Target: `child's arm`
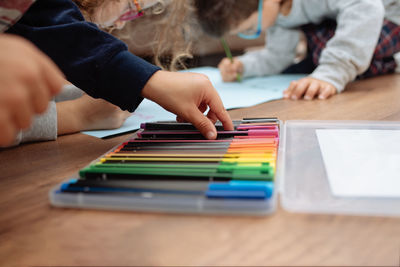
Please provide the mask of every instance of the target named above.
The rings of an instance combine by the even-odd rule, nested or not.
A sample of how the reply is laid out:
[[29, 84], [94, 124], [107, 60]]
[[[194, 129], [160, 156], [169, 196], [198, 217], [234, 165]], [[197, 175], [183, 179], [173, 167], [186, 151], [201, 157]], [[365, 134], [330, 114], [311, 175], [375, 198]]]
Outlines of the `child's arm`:
[[305, 100], [313, 100], [315, 96], [322, 100], [326, 99], [333, 95], [337, 93], [337, 89], [331, 84], [327, 82], [309, 77], [307, 77], [297, 81], [293, 81], [288, 88], [283, 93], [284, 98], [288, 98], [294, 100], [302, 99], [303, 95]]
[[266, 43], [267, 43], [264, 49], [249, 52], [237, 58], [237, 60], [241, 62], [243, 66], [243, 77], [262, 76], [276, 74], [280, 73], [289, 66], [294, 63], [294, 61], [296, 54], [296, 48], [300, 39], [300, 31], [296, 29], [289, 29], [276, 26], [272, 26], [267, 32]]
[[[354, 80], [356, 76], [366, 71], [371, 61], [381, 31], [384, 15], [384, 9], [382, 1], [370, 0], [328, 0], [326, 6], [330, 7], [330, 12], [336, 12], [337, 26], [335, 34], [329, 41], [321, 54], [318, 67], [310, 76], [315, 79], [327, 82], [337, 89], [338, 92], [342, 92], [346, 84]], [[306, 6], [308, 1], [303, 1]]]
[[71, 0], [41, 0], [35, 2], [24, 15], [8, 32], [23, 36], [31, 41], [39, 48], [51, 57], [64, 73], [69, 81], [90, 95], [96, 98], [102, 98], [118, 106], [122, 109], [132, 111], [142, 102], [140, 95], [142, 89], [152, 75], [160, 69], [127, 51], [127, 46], [121, 41], [101, 30], [93, 24], [85, 21], [77, 6]]
[[118, 107], [101, 99], [95, 99], [85, 94], [79, 89], [71, 85], [66, 85], [61, 93], [55, 98], [56, 102], [50, 100], [47, 111], [43, 114], [34, 118], [31, 127], [23, 131], [18, 134], [13, 146], [28, 142], [47, 141], [56, 140], [59, 135], [69, 134], [87, 130], [114, 129], [120, 127], [131, 114], [127, 111], [123, 111]]
[[[178, 115], [178, 117], [190, 121], [198, 127], [202, 133], [215, 132], [215, 127], [206, 122], [198, 113], [208, 106], [212, 109], [209, 115], [213, 122], [217, 118], [221, 120], [227, 129], [233, 129], [232, 123], [222, 104], [216, 91], [210, 84], [204, 87], [200, 86], [205, 84], [200, 82], [194, 83], [188, 78], [189, 74], [183, 75], [163, 72], [159, 74], [159, 68], [129, 53], [125, 44], [108, 34], [100, 30], [92, 24], [85, 21], [77, 7], [68, 0], [42, 0], [36, 2], [19, 22], [8, 31], [26, 36], [52, 57], [55, 62], [59, 65], [66, 75], [68, 80], [92, 96], [102, 98], [118, 106], [122, 109], [132, 111], [140, 104], [143, 99], [140, 95], [147, 96], [162, 106]], [[146, 86], [157, 90], [150, 90], [150, 94], [142, 93], [142, 89]], [[155, 73], [163, 79], [155, 79], [149, 84]], [[156, 97], [152, 91], [162, 94]], [[186, 95], [187, 91], [192, 95]], [[169, 83], [169, 87], [164, 86]]]
[[77, 99], [59, 102], [57, 104], [57, 135], [61, 135], [74, 133], [87, 130], [92, 130], [115, 129], [120, 127], [131, 114], [127, 111], [123, 111], [118, 107], [102, 99], [95, 99], [85, 94]]

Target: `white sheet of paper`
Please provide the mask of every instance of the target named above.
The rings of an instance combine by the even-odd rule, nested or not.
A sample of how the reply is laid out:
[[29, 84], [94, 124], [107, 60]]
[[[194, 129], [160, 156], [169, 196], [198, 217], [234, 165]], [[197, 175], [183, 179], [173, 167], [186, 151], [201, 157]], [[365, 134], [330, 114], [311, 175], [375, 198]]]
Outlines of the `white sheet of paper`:
[[334, 196], [345, 197], [400, 197], [400, 130], [379, 130], [337, 129], [318, 129], [316, 132], [331, 189]]
[[[291, 81], [306, 77], [302, 74], [284, 75], [276, 75], [261, 77], [257, 77], [245, 79], [241, 82], [235, 82], [227, 83], [223, 82], [218, 69], [211, 67], [203, 67], [185, 70], [185, 72], [193, 72], [207, 75], [214, 86], [217, 90], [223, 102], [226, 109], [238, 108], [251, 106], [265, 102], [282, 98], [283, 92], [289, 85]], [[144, 100], [135, 111], [132, 116], [128, 118], [121, 128], [113, 130], [89, 131], [82, 132], [89, 135], [102, 138], [138, 129], [141, 123], [148, 121], [175, 120], [176, 116], [150, 101]]]

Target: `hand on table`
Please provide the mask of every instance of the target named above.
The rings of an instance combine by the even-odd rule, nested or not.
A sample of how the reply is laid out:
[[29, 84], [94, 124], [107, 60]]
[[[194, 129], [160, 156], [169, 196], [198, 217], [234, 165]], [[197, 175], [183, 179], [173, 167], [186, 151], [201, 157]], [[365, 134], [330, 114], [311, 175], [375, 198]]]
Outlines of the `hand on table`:
[[290, 86], [283, 92], [284, 98], [288, 99], [297, 100], [303, 98], [306, 100], [312, 100], [316, 98], [323, 100], [328, 98], [337, 93], [337, 89], [333, 85], [327, 82], [310, 77], [306, 77], [299, 80], [291, 82]]

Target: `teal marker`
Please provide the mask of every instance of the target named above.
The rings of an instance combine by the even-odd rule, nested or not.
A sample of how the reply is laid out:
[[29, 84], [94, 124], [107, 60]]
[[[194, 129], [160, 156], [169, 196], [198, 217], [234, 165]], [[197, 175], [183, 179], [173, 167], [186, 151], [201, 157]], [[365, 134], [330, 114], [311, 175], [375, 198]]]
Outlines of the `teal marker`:
[[[231, 63], [233, 63], [233, 59], [232, 54], [228, 45], [225, 39], [223, 38], [221, 38], [221, 42], [226, 54], [226, 56], [230, 59]], [[236, 80], [239, 82], [241, 82], [241, 76], [238, 72], [237, 75]]]

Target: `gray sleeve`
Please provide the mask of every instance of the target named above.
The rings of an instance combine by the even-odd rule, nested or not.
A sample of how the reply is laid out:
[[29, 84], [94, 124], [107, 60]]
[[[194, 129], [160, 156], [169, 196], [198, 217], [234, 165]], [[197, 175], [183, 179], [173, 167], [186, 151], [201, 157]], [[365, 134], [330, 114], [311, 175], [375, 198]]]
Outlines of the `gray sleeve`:
[[71, 84], [69, 84], [64, 86], [60, 94], [58, 94], [55, 98], [55, 102], [58, 102], [72, 100], [76, 99], [82, 96], [84, 93], [82, 90]]
[[29, 142], [40, 141], [47, 141], [56, 140], [57, 136], [57, 118], [56, 103], [53, 101], [49, 102], [47, 111], [43, 114], [34, 116], [31, 127], [27, 130], [19, 131], [12, 145], [8, 146], [9, 147], [17, 146], [23, 143]]
[[400, 1], [398, 0], [383, 0], [383, 2], [385, 9], [385, 18], [399, 25], [400, 25]]
[[39, 141], [48, 141], [57, 139], [57, 116], [56, 103], [53, 101], [51, 101], [46, 112], [38, 116], [35, 116], [31, 127], [28, 129], [21, 132], [21, 136], [20, 143]]
[[82, 96], [84, 92], [78, 88], [72, 85], [67, 85], [63, 87], [63, 88], [61, 93], [55, 97], [55, 101], [50, 101], [47, 111], [43, 114], [35, 116], [33, 120], [32, 125], [29, 129], [19, 132], [14, 142], [13, 146], [18, 145], [22, 143], [40, 141], [49, 141], [57, 139], [57, 134], [58, 130], [57, 125], [57, 115], [56, 102], [72, 100], [76, 99]]
[[384, 8], [381, 1], [373, 0], [327, 0], [331, 9], [337, 12], [337, 28], [334, 36], [328, 42], [325, 49], [322, 51], [318, 66], [315, 71], [311, 74], [311, 77], [329, 82], [335, 86], [339, 92], [343, 91], [346, 84], [354, 80], [357, 75], [361, 74], [367, 70], [370, 64], [382, 27], [384, 15]]
[[263, 49], [246, 53], [246, 54], [237, 58], [243, 63], [244, 68], [243, 77], [260, 76], [278, 74], [293, 63], [296, 55], [296, 48], [300, 38], [300, 30], [285, 28], [278, 26], [274, 26], [268, 30], [266, 38], [266, 45]]
[[14, 142], [11, 146], [16, 146], [20, 144], [28, 142], [43, 141], [49, 141], [57, 139], [57, 116], [56, 103], [53, 101], [49, 102], [47, 111], [43, 114], [35, 116], [32, 123], [31, 127], [29, 129], [18, 132], [18, 133]]

